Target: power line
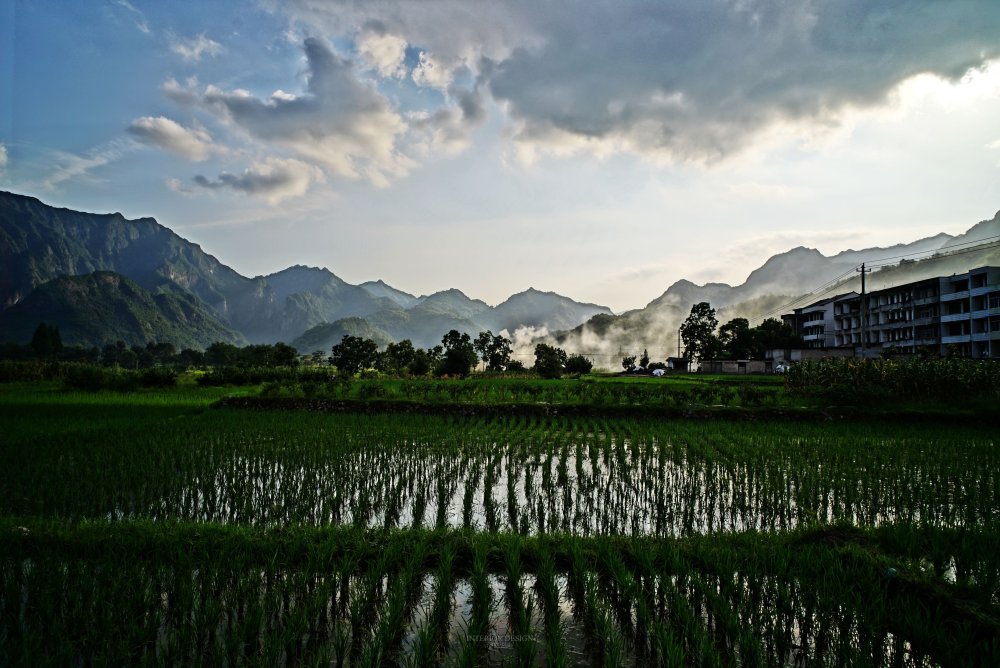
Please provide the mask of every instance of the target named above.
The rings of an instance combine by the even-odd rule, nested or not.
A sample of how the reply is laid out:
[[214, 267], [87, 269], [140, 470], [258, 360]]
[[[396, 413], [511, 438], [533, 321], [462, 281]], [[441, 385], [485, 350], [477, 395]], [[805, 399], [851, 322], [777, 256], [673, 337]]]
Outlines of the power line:
[[[793, 308], [801, 302], [809, 300], [812, 297], [817, 297], [825, 295], [842, 282], [842, 279], [855, 271], [855, 266], [851, 268], [826, 283], [795, 299], [785, 304], [754, 319], [754, 321], [762, 321], [774, 315], [779, 314], [791, 308]], [[831, 288], [818, 295], [815, 293], [826, 288]]]
[[[925, 260], [950, 257], [971, 252], [978, 252], [984, 250], [989, 247], [993, 247], [1000, 246], [1000, 241], [992, 241], [969, 248], [960, 250], [940, 253], [927, 258], [921, 258]], [[878, 268], [886, 266], [898, 266], [899, 263], [884, 263], [880, 265], [871, 265]]]
[[[943, 250], [940, 248], [936, 249], [930, 249], [923, 251], [916, 251], [907, 254], [874, 259], [865, 261], [871, 266], [876, 266], [872, 263], [882, 262], [884, 260], [901, 259], [899, 258], [911, 259], [913, 255], [918, 255], [930, 253], [939, 253]], [[960, 243], [949, 247], [953, 249], [965, 246], [985, 245], [985, 242], [991, 239], [1000, 239], [1000, 235], [989, 236], [978, 240]], [[945, 255], [950, 255], [949, 251], [944, 251]]]
[[[871, 268], [881, 268], [887, 266], [898, 266], [899, 262], [884, 262], [880, 264], [870, 264], [895, 259], [912, 259], [912, 256], [934, 253], [931, 257], [921, 259], [933, 259], [937, 257], [949, 257], [983, 250], [988, 247], [1000, 245], [1000, 241], [983, 241], [991, 239], [1000, 240], [1000, 235], [995, 235], [972, 242], [957, 243], [953, 248], [975, 244], [970, 248], [943, 252], [939, 249], [933, 249], [925, 251], [918, 251], [911, 254], [885, 257], [861, 263]], [[839, 286], [843, 278], [856, 271], [857, 267], [853, 267], [839, 276], [778, 308], [755, 318], [753, 322], [758, 323], [774, 315], [795, 307], [800, 303], [812, 297], [820, 297], [824, 296]], [[818, 291], [828, 288], [823, 293], [816, 295]]]

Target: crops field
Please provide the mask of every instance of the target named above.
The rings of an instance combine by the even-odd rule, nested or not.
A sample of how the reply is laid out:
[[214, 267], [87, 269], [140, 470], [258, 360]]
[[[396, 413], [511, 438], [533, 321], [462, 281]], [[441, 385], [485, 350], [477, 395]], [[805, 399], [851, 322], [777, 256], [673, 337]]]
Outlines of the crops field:
[[184, 387], [124, 394], [66, 392], [53, 383], [0, 385], [4, 448], [0, 449], [0, 665], [518, 665], [903, 666], [1000, 665], [1000, 452], [991, 426], [869, 421], [741, 421], [258, 411], [207, 407], [215, 398], [249, 389]]

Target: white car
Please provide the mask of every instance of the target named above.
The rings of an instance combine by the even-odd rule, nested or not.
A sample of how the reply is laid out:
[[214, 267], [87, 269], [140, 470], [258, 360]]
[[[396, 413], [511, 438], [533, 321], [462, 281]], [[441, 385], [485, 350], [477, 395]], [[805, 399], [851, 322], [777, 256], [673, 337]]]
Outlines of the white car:
[[784, 362], [780, 362], [773, 367], [773, 373], [781, 375], [786, 373], [789, 369], [789, 365]]

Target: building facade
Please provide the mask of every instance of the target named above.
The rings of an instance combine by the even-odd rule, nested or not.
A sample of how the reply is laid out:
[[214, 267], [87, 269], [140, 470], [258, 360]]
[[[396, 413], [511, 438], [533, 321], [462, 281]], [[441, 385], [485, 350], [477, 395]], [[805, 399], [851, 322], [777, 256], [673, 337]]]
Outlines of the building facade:
[[803, 338], [807, 347], [854, 348], [859, 355], [874, 356], [889, 351], [908, 353], [923, 351], [944, 356], [950, 354], [976, 358], [1000, 358], [1000, 267], [981, 267], [963, 274], [933, 278], [869, 292], [863, 297], [853, 292], [811, 304], [783, 317]]
[[814, 348], [825, 349], [837, 346], [835, 338], [835, 308], [838, 301], [858, 295], [852, 292], [821, 300], [807, 306], [795, 309], [793, 313], [783, 315], [781, 320], [802, 337], [805, 348]]

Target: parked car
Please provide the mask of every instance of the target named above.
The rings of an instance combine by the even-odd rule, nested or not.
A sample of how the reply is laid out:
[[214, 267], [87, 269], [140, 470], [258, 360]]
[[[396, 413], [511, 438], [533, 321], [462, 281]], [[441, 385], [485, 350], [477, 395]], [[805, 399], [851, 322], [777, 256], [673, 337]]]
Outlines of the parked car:
[[780, 362], [773, 367], [773, 373], [781, 375], [786, 373], [789, 369], [789, 365], [784, 362]]

